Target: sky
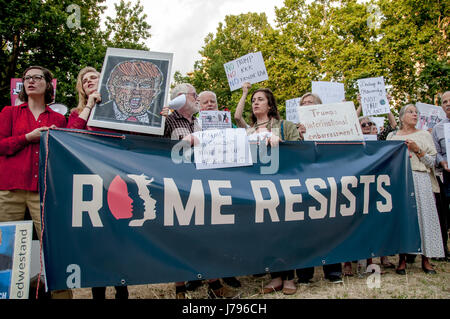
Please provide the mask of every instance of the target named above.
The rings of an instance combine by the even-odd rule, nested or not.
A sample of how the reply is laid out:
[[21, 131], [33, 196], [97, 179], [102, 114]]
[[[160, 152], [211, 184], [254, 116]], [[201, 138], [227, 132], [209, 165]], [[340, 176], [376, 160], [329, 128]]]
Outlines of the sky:
[[[204, 44], [204, 40], [208, 33], [215, 33], [219, 23], [224, 21], [226, 15], [237, 15], [242, 13], [255, 12], [259, 13], [265, 12], [270, 23], [274, 25], [275, 13], [275, 7], [281, 8], [285, 0], [158, 0], [140, 0], [144, 8], [144, 12], [147, 16], [147, 21], [151, 26], [151, 38], [147, 40], [146, 44], [152, 51], [174, 53], [171, 80], [175, 71], [179, 71], [184, 75], [188, 72], [193, 71], [194, 62], [202, 58], [198, 52]], [[107, 8], [104, 15], [114, 15], [114, 4], [120, 0], [106, 0]], [[132, 0], [133, 5], [136, 0]]]

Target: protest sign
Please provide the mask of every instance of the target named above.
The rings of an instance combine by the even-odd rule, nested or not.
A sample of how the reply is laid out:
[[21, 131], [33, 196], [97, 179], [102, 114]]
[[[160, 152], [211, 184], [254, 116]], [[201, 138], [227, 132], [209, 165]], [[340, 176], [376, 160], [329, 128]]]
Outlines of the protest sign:
[[28, 299], [30, 277], [31, 245], [33, 226], [33, 221], [21, 221], [19, 222], [6, 222], [0, 223], [0, 299]]
[[[22, 78], [11, 78], [10, 85], [10, 90], [11, 104], [12, 106], [21, 104], [25, 101], [19, 101], [18, 96], [23, 86]], [[56, 91], [57, 79], [53, 79], [52, 82], [54, 88], [54, 92], [53, 101], [55, 100], [56, 95]]]
[[199, 142], [194, 148], [194, 156], [197, 169], [206, 169], [232, 167], [245, 166], [249, 166], [253, 164], [252, 161], [249, 143], [245, 129], [241, 128], [235, 129], [230, 128], [223, 130], [209, 130], [192, 133], [198, 138]]
[[264, 62], [263, 57], [261, 52], [254, 53], [250, 53], [237, 59], [224, 64], [225, 71], [230, 88], [231, 91], [233, 91], [241, 88], [244, 82], [249, 82], [252, 84], [260, 82], [268, 79], [268, 74]]
[[[422, 252], [412, 174], [407, 148], [403, 141], [353, 142], [283, 142], [277, 147], [279, 156], [266, 160], [267, 155], [261, 156], [261, 145], [251, 145], [253, 165], [223, 169], [197, 170], [195, 163], [174, 161], [174, 150], [181, 142], [151, 136], [78, 133], [74, 131], [50, 130], [40, 136], [40, 184], [48, 190], [40, 193], [43, 206], [42, 216], [45, 229], [43, 237], [46, 275], [49, 290], [161, 283], [200, 279], [219, 278], [318, 266], [406, 252]], [[270, 174], [262, 174], [262, 169], [277, 161], [278, 169]]]
[[337, 103], [345, 101], [345, 95], [344, 84], [336, 82], [318, 81], [312, 81], [312, 92], [320, 97], [322, 104]]
[[286, 120], [290, 121], [296, 124], [300, 123], [300, 120], [298, 116], [298, 107], [300, 106], [300, 102], [301, 98], [299, 97], [300, 98], [289, 99], [291, 100], [286, 100]]
[[359, 92], [361, 96], [362, 111], [365, 116], [385, 114], [389, 113], [390, 109], [386, 94], [385, 84], [383, 77], [378, 77], [374, 78], [359, 79], [358, 82]]
[[419, 112], [418, 116], [419, 118], [415, 128], [425, 130], [433, 128], [437, 124], [441, 121], [446, 118], [446, 114], [441, 107], [429, 104], [417, 102], [416, 105], [417, 111]]
[[304, 133], [304, 140], [323, 141], [336, 141], [341, 140], [345, 141], [356, 140], [363, 140], [361, 128], [355, 111], [353, 102], [342, 102], [340, 103], [326, 104], [298, 107], [298, 115], [306, 129], [306, 133]]
[[224, 129], [232, 127], [231, 117], [231, 113], [228, 111], [200, 111], [198, 119], [199, 123], [203, 130], [216, 129]]

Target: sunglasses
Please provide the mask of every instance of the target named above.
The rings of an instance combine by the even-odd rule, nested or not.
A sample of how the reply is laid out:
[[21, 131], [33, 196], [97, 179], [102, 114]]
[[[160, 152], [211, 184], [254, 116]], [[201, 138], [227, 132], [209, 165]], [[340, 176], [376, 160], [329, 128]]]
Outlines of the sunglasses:
[[361, 127], [364, 127], [369, 126], [369, 127], [375, 124], [371, 122], [365, 123], [367, 122], [363, 123], [362, 122]]

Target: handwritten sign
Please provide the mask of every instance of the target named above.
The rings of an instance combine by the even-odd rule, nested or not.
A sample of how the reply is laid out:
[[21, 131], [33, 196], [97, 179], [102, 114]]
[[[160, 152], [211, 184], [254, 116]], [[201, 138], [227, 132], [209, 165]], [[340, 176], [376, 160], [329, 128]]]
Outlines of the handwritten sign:
[[344, 84], [336, 82], [318, 81], [312, 81], [312, 93], [317, 94], [321, 99], [323, 104], [338, 103], [345, 101], [345, 95]]
[[305, 140], [321, 141], [336, 141], [363, 140], [363, 135], [361, 129], [355, 110], [353, 102], [340, 102], [342, 103], [324, 104], [320, 105], [304, 106], [298, 108], [298, 113], [306, 130], [304, 137]]
[[194, 146], [194, 157], [197, 169], [208, 169], [232, 167], [245, 166], [249, 166], [253, 165], [251, 154], [250, 147], [245, 129], [241, 128], [236, 129], [214, 130], [201, 131], [193, 133], [199, 142]]
[[[11, 106], [23, 104], [23, 101], [18, 100], [18, 96], [23, 86], [22, 79], [20, 78], [11, 78], [10, 84], [10, 88]], [[54, 92], [53, 101], [55, 100], [56, 92], [57, 79], [53, 79], [52, 82], [54, 88]]]
[[200, 111], [199, 114], [199, 123], [203, 130], [218, 129], [224, 129], [232, 127], [231, 117], [231, 113], [228, 111]]
[[361, 101], [363, 113], [366, 116], [373, 115], [388, 114], [390, 111], [389, 104], [387, 99], [385, 85], [383, 77], [378, 77], [374, 78], [359, 79], [358, 82], [359, 92], [361, 96]]
[[441, 121], [446, 118], [446, 114], [441, 107], [429, 104], [417, 102], [416, 107], [419, 113], [419, 118], [415, 128], [425, 130], [433, 128], [437, 124]]
[[261, 52], [254, 53], [250, 53], [237, 59], [230, 62], [225, 63], [224, 66], [231, 92], [241, 88], [244, 82], [249, 82], [252, 84], [260, 82], [268, 79], [268, 74], [264, 62], [263, 57]]
[[298, 98], [296, 98], [288, 100], [284, 103], [286, 103], [286, 120], [290, 121], [296, 124], [297, 124], [301, 121], [300, 120], [298, 116], [298, 112], [297, 111], [300, 104], [301, 97]]

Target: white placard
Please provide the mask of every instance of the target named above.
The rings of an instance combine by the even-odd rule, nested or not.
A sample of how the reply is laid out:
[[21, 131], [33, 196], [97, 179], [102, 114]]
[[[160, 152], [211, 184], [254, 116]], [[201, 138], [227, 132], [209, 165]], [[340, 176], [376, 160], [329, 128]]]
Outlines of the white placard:
[[338, 141], [363, 140], [363, 136], [358, 118], [357, 118], [353, 102], [342, 102], [340, 103], [326, 104], [298, 107], [298, 113], [306, 130], [304, 137], [305, 140], [323, 141]]
[[416, 125], [416, 129], [426, 130], [432, 128], [441, 121], [446, 118], [446, 114], [441, 107], [429, 104], [417, 102], [416, 105], [417, 111], [419, 112], [418, 121]]
[[365, 116], [387, 114], [391, 111], [389, 105], [387, 98], [385, 85], [383, 77], [378, 77], [374, 78], [359, 79], [358, 82], [359, 92], [361, 96], [362, 111]]
[[263, 57], [261, 52], [254, 53], [250, 53], [235, 60], [225, 63], [224, 66], [227, 78], [231, 91], [235, 90], [240, 89], [245, 82], [249, 82], [252, 84], [260, 82], [268, 79], [268, 74], [264, 62]]
[[28, 299], [30, 280], [31, 246], [33, 230], [33, 221], [20, 221], [18, 222], [6, 222], [0, 223], [0, 299]]
[[218, 129], [224, 129], [232, 127], [231, 117], [231, 113], [228, 111], [200, 111], [199, 114], [199, 123], [203, 130]]
[[447, 154], [447, 162], [450, 163], [450, 128], [450, 123], [444, 123], [444, 134], [446, 146]]
[[300, 99], [300, 97], [292, 99], [289, 100], [286, 100], [286, 120], [290, 121], [296, 124], [298, 124], [300, 122], [297, 111], [300, 104], [301, 97]]
[[236, 129], [212, 130], [201, 131], [193, 133], [199, 142], [194, 146], [194, 157], [197, 169], [209, 169], [233, 167], [245, 166], [249, 166], [253, 165], [250, 147], [245, 129], [241, 128]]
[[378, 139], [376, 134], [363, 134], [363, 137], [365, 141], [377, 141]]
[[336, 82], [318, 81], [312, 81], [312, 92], [320, 97], [322, 104], [339, 103], [345, 101], [345, 91], [343, 83]]

